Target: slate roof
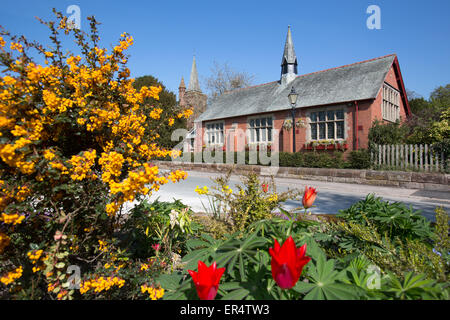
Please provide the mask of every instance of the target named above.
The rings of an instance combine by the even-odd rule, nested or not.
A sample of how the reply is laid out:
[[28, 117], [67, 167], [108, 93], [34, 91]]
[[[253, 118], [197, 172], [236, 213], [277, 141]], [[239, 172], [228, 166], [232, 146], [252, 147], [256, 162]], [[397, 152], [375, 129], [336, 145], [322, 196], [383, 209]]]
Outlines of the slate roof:
[[397, 55], [393, 54], [340, 67], [298, 76], [291, 82], [283, 86], [280, 81], [276, 81], [256, 86], [233, 90], [226, 92], [211, 102], [204, 113], [199, 116], [196, 121], [205, 121], [247, 115], [291, 109], [288, 99], [288, 95], [293, 85], [299, 95], [296, 108], [300, 108], [363, 100], [376, 98], [387, 74]]

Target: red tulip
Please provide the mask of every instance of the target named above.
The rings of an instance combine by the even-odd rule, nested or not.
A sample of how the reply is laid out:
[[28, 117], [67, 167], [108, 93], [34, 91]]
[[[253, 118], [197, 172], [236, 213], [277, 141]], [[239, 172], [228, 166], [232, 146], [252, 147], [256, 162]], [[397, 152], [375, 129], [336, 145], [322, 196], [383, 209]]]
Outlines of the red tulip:
[[268, 191], [268, 189], [269, 185], [267, 184], [262, 184], [261, 188], [262, 187], [263, 192], [267, 193]]
[[273, 278], [281, 289], [289, 289], [293, 287], [299, 279], [304, 266], [312, 259], [305, 255], [306, 251], [306, 244], [297, 249], [294, 241], [290, 235], [289, 238], [285, 241], [281, 247], [276, 239], [275, 240], [274, 248], [269, 248], [269, 253], [272, 257], [271, 264]]
[[198, 272], [193, 271], [188, 269], [188, 271], [192, 278], [196, 287], [197, 293], [201, 300], [213, 300], [217, 293], [220, 279], [226, 268], [218, 268], [215, 261], [209, 268], [202, 261], [198, 261]]
[[313, 204], [317, 195], [317, 192], [315, 188], [305, 186], [305, 191], [302, 202], [305, 209], [308, 208], [312, 207]]

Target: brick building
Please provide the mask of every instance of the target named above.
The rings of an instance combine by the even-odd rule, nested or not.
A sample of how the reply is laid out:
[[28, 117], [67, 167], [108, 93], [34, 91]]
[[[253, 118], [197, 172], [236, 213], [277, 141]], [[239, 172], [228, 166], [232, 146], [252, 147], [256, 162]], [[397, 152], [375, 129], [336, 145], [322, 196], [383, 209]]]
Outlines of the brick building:
[[[241, 151], [260, 145], [270, 145], [272, 150], [293, 151], [293, 130], [295, 130], [295, 150], [300, 151], [313, 148], [330, 148], [325, 145], [338, 143], [347, 150], [355, 150], [368, 147], [368, 131], [374, 119], [392, 122], [398, 120], [403, 121], [410, 113], [409, 107], [397, 56], [393, 54], [373, 59], [303, 75], [297, 75], [298, 61], [295, 52], [290, 27], [288, 30], [281, 65], [281, 78], [272, 82], [226, 92], [212, 102], [201, 115], [195, 118], [195, 152], [201, 151], [205, 147], [218, 147], [231, 151]], [[299, 95], [294, 109], [296, 122], [292, 122], [291, 105], [287, 96], [293, 88]]]

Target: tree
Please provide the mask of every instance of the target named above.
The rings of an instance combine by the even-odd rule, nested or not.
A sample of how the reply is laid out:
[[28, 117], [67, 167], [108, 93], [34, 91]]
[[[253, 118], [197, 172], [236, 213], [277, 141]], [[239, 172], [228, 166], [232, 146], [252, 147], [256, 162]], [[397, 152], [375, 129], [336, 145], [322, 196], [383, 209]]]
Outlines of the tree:
[[[157, 107], [162, 109], [161, 118], [169, 120], [170, 116], [181, 111], [178, 107], [175, 94], [167, 90], [165, 86], [155, 77], [150, 75], [144, 75], [146, 76], [137, 77], [133, 83], [133, 87], [138, 90], [145, 86], [150, 87], [150, 86], [161, 87], [162, 89], [159, 95], [159, 100], [148, 98], [145, 102], [146, 108], [145, 108], [147, 115], [153, 108], [149, 106]], [[151, 127], [153, 131], [157, 131], [160, 137], [157, 140], [158, 144], [162, 147], [170, 149], [174, 147], [179, 142], [170, 140], [173, 131], [179, 128], [186, 128], [187, 124], [187, 121], [185, 117], [177, 118], [179, 117], [174, 117], [174, 122], [159, 122], [157, 127]]]
[[448, 111], [450, 108], [450, 84], [438, 87], [430, 94], [430, 98], [426, 101], [424, 98], [418, 97], [409, 100], [410, 107], [413, 115], [407, 120], [406, 124], [409, 129], [406, 141], [408, 143], [425, 143], [430, 144], [442, 141], [448, 139]]
[[240, 72], [234, 71], [226, 62], [222, 65], [215, 61], [214, 60], [213, 66], [211, 69], [211, 76], [206, 79], [206, 87], [209, 92], [209, 98], [214, 99], [221, 95], [226, 91], [251, 86], [254, 80], [254, 75], [250, 74], [246, 72]]

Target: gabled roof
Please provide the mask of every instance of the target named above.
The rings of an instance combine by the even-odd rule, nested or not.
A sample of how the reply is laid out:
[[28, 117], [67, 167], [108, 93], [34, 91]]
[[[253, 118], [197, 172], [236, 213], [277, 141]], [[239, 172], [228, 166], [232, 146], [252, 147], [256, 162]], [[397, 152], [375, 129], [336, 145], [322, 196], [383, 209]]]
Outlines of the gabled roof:
[[296, 108], [316, 106], [371, 99], [375, 99], [397, 55], [393, 54], [336, 68], [298, 76], [291, 82], [284, 86], [280, 81], [276, 81], [256, 86], [234, 90], [226, 92], [211, 102], [204, 113], [200, 115], [197, 121], [203, 121], [285, 110], [291, 109], [288, 99], [288, 95], [293, 85], [299, 95]]

